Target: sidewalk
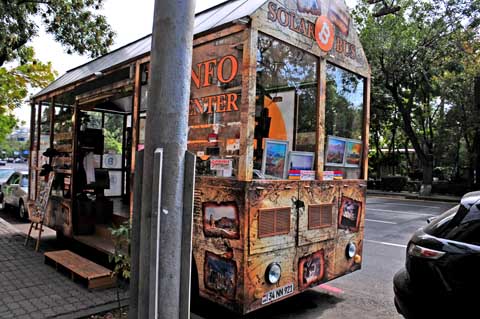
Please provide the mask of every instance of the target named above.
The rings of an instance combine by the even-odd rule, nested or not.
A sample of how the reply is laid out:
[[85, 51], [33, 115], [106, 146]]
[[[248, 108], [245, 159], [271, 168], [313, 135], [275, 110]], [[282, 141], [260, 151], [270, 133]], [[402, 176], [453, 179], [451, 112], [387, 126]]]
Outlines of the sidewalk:
[[406, 199], [420, 200], [431, 201], [437, 201], [448, 202], [459, 203], [461, 198], [461, 197], [457, 196], [439, 195], [433, 194], [429, 196], [421, 196], [416, 193], [404, 192], [394, 192], [375, 190], [367, 190], [367, 195], [381, 196], [394, 197], [402, 197]]
[[[0, 318], [82, 318], [103, 311], [114, 309], [118, 306], [116, 289], [109, 289], [89, 292], [82, 284], [72, 282], [66, 275], [58, 272], [52, 267], [44, 264], [44, 258], [43, 253], [53, 249], [46, 242], [42, 242], [38, 253], [33, 250], [35, 240], [30, 241], [28, 247], [23, 246], [25, 237], [16, 229], [0, 217]], [[126, 304], [127, 293], [119, 292], [122, 305]]]

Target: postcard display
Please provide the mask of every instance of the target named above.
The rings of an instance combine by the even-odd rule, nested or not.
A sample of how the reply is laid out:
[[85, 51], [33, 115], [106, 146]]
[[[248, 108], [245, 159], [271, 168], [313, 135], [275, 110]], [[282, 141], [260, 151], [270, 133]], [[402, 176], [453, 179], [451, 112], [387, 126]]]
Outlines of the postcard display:
[[[259, 142], [253, 140], [258, 119], [256, 78], [257, 40], [261, 33], [299, 48], [316, 56], [320, 60], [319, 92], [324, 92], [325, 64], [330, 62], [361, 75], [367, 80], [370, 76], [368, 64], [344, 4], [336, 1], [272, 1], [266, 2], [251, 15], [250, 27], [237, 25], [196, 40], [194, 47], [189, 124], [189, 150], [197, 154], [197, 178], [195, 190], [194, 229], [193, 251], [201, 295], [236, 311], [245, 313], [300, 292], [308, 288], [360, 269], [362, 260], [346, 259], [345, 248], [351, 241], [357, 245], [357, 254], [361, 257], [364, 228], [366, 163], [364, 154], [367, 146], [363, 144], [359, 167], [364, 172], [361, 179], [336, 181], [320, 181], [324, 167], [327, 138], [322, 128], [322, 115], [318, 113], [317, 144], [315, 152], [294, 152], [293, 141], [269, 140], [268, 131], [263, 140], [263, 157], [270, 148], [277, 158], [272, 155], [270, 164], [265, 157], [261, 167], [252, 166]], [[300, 168], [313, 170], [313, 180], [288, 180], [288, 172], [293, 159]], [[280, 281], [273, 286], [265, 280], [265, 267], [274, 262], [280, 264], [282, 271]], [[315, 35], [316, 21], [325, 18], [328, 36], [327, 50], [322, 50]], [[368, 104], [366, 102], [362, 141], [368, 141]], [[219, 174], [219, 159], [227, 160], [224, 164], [233, 168], [225, 175]], [[320, 112], [325, 106], [325, 96], [319, 94], [317, 98]], [[255, 179], [254, 169], [261, 170], [266, 179]]]

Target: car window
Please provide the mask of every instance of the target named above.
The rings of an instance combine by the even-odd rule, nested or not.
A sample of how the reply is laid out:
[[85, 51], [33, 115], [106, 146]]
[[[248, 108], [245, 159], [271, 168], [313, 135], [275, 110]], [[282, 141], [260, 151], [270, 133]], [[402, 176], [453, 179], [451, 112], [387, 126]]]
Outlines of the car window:
[[22, 175], [21, 181], [20, 184], [21, 187], [28, 187], [28, 175]]
[[9, 179], [7, 182], [9, 185], [18, 184], [19, 184], [20, 180], [20, 176], [17, 174], [13, 174]]
[[9, 169], [5, 170], [0, 170], [0, 179], [4, 179], [11, 175], [14, 171], [12, 170], [8, 170]]
[[477, 202], [469, 208], [464, 206], [465, 205], [460, 205], [458, 210], [456, 214], [446, 226], [443, 231], [441, 235], [443, 238], [467, 243], [470, 244], [480, 245], [480, 202]]

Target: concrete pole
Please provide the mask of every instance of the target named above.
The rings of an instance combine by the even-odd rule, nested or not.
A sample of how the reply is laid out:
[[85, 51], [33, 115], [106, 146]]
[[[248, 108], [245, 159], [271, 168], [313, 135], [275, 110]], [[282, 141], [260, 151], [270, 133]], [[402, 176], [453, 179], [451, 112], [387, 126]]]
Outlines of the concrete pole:
[[[179, 0], [175, 1], [155, 0], [153, 35], [151, 55], [151, 76], [149, 86], [149, 98], [147, 114], [142, 194], [141, 233], [139, 293], [139, 318], [152, 318], [171, 319], [179, 317], [180, 292], [180, 276], [182, 229], [183, 193], [185, 153], [187, 146], [188, 113], [190, 85], [195, 0]], [[163, 159], [161, 195], [161, 206], [158, 210], [153, 207], [160, 194], [153, 194], [154, 151], [158, 148], [163, 148]], [[157, 283], [152, 276], [152, 271], [158, 263]], [[156, 225], [160, 225], [159, 232]], [[156, 251], [160, 252], [155, 256]]]

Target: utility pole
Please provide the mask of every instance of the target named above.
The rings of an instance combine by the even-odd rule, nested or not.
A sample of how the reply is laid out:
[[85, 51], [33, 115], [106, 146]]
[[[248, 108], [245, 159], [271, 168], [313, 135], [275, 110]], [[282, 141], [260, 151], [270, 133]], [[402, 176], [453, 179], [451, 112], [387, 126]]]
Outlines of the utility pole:
[[136, 318], [163, 319], [171, 319], [180, 318], [180, 299], [190, 297], [182, 295], [180, 269], [185, 267], [182, 263], [182, 230], [184, 203], [184, 172], [187, 146], [188, 112], [190, 93], [193, 34], [195, 0], [186, 0], [168, 1], [156, 0], [155, 4], [150, 69], [149, 95], [146, 124], [141, 206], [139, 263], [138, 270], [138, 312]]

